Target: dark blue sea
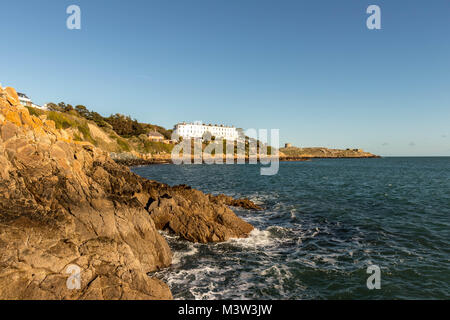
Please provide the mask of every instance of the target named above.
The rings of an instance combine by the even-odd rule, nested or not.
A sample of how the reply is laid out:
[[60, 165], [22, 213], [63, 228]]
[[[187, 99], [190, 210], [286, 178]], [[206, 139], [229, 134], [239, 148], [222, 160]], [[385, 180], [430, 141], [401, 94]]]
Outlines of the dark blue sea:
[[[261, 177], [259, 165], [156, 165], [132, 168], [134, 172], [144, 177], [172, 185], [187, 184], [208, 193], [222, 193], [235, 197], [247, 197], [263, 207], [265, 211], [257, 212], [233, 208], [237, 215], [256, 227], [248, 239], [233, 239], [225, 243], [211, 244], [195, 244], [182, 240], [171, 234], [164, 233], [174, 253], [173, 266], [153, 275], [168, 283], [176, 299], [450, 299], [450, 157], [410, 158], [403, 157], [375, 159], [324, 159], [305, 162], [281, 162], [278, 175]], [[366, 283], [368, 277], [367, 268], [371, 265], [380, 266], [380, 289], [369, 290]]]

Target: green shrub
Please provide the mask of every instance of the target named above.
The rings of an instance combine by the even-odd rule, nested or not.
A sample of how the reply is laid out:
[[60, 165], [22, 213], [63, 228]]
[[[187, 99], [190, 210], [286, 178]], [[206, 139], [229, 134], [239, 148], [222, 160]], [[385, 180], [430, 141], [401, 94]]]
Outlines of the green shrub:
[[131, 151], [131, 149], [128, 143], [123, 139], [116, 137], [116, 139], [117, 143], [122, 150], [122, 151], [126, 151], [127, 152]]
[[39, 117], [40, 116], [44, 114], [45, 114], [45, 112], [39, 109], [32, 107], [26, 106], [26, 107], [28, 110], [30, 114], [30, 115]]
[[74, 140], [77, 141], [83, 141], [81, 137], [78, 133], [74, 133]]
[[57, 129], [66, 129], [72, 127], [76, 127], [76, 122], [72, 120], [60, 112], [59, 112], [52, 111], [48, 112], [47, 117], [49, 120], [53, 120]]
[[91, 134], [90, 130], [86, 123], [82, 124], [79, 124], [77, 127], [77, 128], [83, 136], [85, 140], [89, 141], [90, 142], [95, 145], [97, 145], [97, 142], [93, 138]]
[[158, 153], [156, 152], [163, 153], [171, 153], [174, 146], [174, 145], [162, 143], [163, 142], [154, 142], [147, 139], [148, 140], [143, 141], [143, 150], [141, 150], [145, 153]]

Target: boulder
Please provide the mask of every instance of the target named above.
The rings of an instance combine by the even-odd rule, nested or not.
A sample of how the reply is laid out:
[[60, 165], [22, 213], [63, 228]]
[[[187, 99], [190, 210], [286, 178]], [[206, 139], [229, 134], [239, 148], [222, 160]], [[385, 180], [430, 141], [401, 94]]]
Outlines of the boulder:
[[187, 240], [201, 243], [226, 241], [231, 238], [247, 237], [253, 229], [253, 226], [239, 218], [228, 207], [222, 203], [212, 202], [209, 197], [202, 192], [183, 185], [181, 186], [171, 187], [164, 185], [160, 185], [156, 188], [149, 183], [146, 187], [150, 190], [151, 195], [147, 202], [146, 207], [154, 221], [157, 228], [170, 231]]
[[4, 91], [6, 94], [8, 102], [13, 106], [16, 106], [20, 104], [20, 101], [17, 93], [15, 89], [10, 87], [6, 87], [4, 90]]
[[249, 210], [259, 211], [263, 209], [247, 198], [235, 199], [229, 196], [227, 196], [223, 194], [220, 194], [216, 196], [212, 195], [209, 195], [210, 200], [214, 203], [220, 204], [224, 204], [228, 206], [239, 207]]

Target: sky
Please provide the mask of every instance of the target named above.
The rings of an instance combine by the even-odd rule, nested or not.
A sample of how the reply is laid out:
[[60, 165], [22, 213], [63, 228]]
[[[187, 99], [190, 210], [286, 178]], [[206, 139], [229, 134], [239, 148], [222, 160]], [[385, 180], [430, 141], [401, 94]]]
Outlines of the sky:
[[[0, 82], [27, 94], [38, 104], [63, 101], [74, 105], [81, 104], [105, 116], [116, 113], [126, 114], [143, 122], [158, 124], [170, 129], [181, 121], [197, 121], [230, 125], [246, 129], [280, 129], [281, 143], [289, 142], [299, 147], [318, 146], [338, 148], [359, 148], [385, 156], [450, 156], [450, 0], [417, 1], [411, 0], [382, 1], [346, 0], [131, 0], [127, 1], [101, 0], [16, 0], [1, 2]], [[70, 30], [66, 27], [67, 7], [74, 4], [81, 8], [81, 30]], [[373, 3], [381, 8], [381, 30], [368, 30], [366, 8]]]

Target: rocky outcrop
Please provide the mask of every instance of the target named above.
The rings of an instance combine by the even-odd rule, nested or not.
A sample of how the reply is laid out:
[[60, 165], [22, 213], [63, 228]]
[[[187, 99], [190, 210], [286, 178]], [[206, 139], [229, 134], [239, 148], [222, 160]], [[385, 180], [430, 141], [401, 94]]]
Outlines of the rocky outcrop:
[[228, 206], [239, 207], [249, 210], [251, 210], [258, 211], [263, 209], [247, 198], [235, 199], [229, 196], [227, 196], [223, 194], [216, 195], [218, 196], [209, 195], [210, 200], [215, 203], [220, 204], [224, 204]]
[[183, 238], [190, 241], [203, 243], [210, 242], [218, 242], [238, 237], [245, 237], [253, 230], [252, 226], [239, 218], [225, 205], [211, 201], [208, 195], [184, 185], [174, 187], [170, 187], [165, 185], [160, 185], [156, 188], [149, 185], [151, 195], [146, 206], [158, 229], [167, 230], [173, 232]]
[[137, 156], [130, 152], [125, 153], [110, 153], [110, 157], [117, 163], [128, 167], [143, 166], [157, 164], [165, 164], [172, 163], [172, 161], [169, 154], [167, 158], [157, 157], [145, 157], [142, 155]]
[[[201, 242], [226, 240], [231, 237], [246, 237], [253, 227], [240, 219], [223, 204], [212, 202], [207, 195], [187, 187], [172, 187], [141, 178], [110, 159], [107, 153], [89, 144], [76, 142], [63, 130], [56, 130], [54, 122], [42, 117], [30, 116], [28, 110], [19, 104], [17, 95], [12, 88], [0, 89], [0, 299], [171, 299], [171, 294], [167, 285], [156, 279], [148, 277], [147, 273], [169, 266], [171, 262], [171, 252], [167, 243], [156, 229], [169, 229], [187, 240]], [[80, 289], [68, 289], [67, 282], [72, 266], [80, 267]]]
[[380, 158], [380, 157], [369, 152], [367, 152], [361, 149], [332, 149], [320, 147], [315, 147], [299, 148], [290, 146], [286, 148], [280, 148], [279, 151], [280, 157], [280, 161], [304, 161], [309, 159], [318, 158]]

